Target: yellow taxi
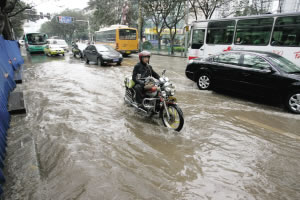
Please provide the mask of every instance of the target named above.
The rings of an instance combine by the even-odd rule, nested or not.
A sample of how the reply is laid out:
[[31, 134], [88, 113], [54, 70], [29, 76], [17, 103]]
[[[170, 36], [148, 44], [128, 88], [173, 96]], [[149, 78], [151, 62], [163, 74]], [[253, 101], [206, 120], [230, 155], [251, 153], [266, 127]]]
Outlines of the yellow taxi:
[[47, 56], [60, 55], [64, 56], [64, 52], [65, 53], [64, 49], [56, 45], [52, 45], [48, 44], [48, 46], [47, 44], [44, 50], [44, 52]]

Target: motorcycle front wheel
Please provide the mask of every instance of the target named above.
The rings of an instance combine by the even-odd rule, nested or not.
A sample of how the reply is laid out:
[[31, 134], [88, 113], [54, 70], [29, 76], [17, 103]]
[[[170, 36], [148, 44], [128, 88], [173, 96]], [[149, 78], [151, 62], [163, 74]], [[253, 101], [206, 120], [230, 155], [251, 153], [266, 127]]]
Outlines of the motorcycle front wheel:
[[170, 105], [167, 105], [168, 112], [169, 112], [170, 117], [169, 119], [165, 108], [164, 107], [161, 111], [161, 117], [164, 125], [168, 128], [179, 132], [183, 127], [184, 123], [183, 113], [181, 110], [177, 105], [173, 104], [168, 104]]

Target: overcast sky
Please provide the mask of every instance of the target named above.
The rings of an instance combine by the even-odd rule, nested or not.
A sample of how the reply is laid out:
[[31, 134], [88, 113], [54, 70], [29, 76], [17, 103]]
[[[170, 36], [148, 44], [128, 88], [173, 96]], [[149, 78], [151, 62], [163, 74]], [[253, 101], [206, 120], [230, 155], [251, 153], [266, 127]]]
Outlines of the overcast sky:
[[[43, 12], [44, 14], [49, 13], [53, 14], [54, 13], [58, 13], [68, 8], [69, 9], [75, 9], [77, 8], [82, 9], [86, 7], [89, 0], [24, 0], [25, 2], [35, 6], [34, 8], [37, 10], [37, 13]], [[39, 31], [41, 24], [48, 20], [46, 19], [42, 19], [44, 20], [39, 20], [36, 22], [26, 22], [24, 26], [24, 31], [27, 32], [35, 32]]]

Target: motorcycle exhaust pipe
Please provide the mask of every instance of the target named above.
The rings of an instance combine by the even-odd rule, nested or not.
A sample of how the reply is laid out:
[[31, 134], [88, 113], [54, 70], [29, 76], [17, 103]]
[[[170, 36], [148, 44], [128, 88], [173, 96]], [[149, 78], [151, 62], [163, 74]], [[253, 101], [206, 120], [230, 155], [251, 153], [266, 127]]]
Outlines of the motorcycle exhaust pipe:
[[125, 96], [124, 100], [129, 104], [134, 107], [138, 110], [145, 113], [146, 115], [147, 113], [147, 111], [139, 107], [134, 103], [130, 102], [130, 100], [128, 100]]

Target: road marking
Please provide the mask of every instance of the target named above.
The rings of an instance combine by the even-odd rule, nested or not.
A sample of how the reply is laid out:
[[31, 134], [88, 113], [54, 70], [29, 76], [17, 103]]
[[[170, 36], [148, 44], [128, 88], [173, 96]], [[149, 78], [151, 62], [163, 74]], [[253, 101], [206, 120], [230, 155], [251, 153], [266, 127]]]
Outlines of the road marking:
[[273, 127], [270, 126], [254, 120], [249, 119], [244, 117], [238, 116], [237, 118], [240, 120], [256, 126], [279, 134], [295, 139], [300, 140], [300, 136], [296, 135], [297, 134], [290, 133], [280, 129]]

